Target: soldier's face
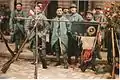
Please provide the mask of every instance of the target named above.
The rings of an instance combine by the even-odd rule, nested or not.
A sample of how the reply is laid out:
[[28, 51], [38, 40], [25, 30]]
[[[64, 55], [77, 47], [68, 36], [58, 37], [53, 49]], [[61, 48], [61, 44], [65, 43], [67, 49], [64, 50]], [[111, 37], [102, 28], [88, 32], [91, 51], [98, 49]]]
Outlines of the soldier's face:
[[43, 4], [39, 3], [38, 6], [41, 8], [39, 9], [43, 9]]
[[57, 9], [56, 13], [57, 13], [58, 16], [62, 16], [63, 12], [61, 8]]
[[88, 20], [92, 20], [93, 18], [92, 14], [91, 13], [87, 13], [86, 16], [87, 21]]
[[19, 3], [17, 6], [16, 4], [16, 9], [19, 10], [23, 9], [22, 8], [22, 7]]
[[39, 6], [36, 6], [34, 10], [34, 12], [41, 13], [39, 12], [43, 12], [42, 11]]
[[74, 14], [75, 12], [76, 14], [77, 10], [76, 8], [72, 8], [71, 7], [70, 12]]
[[96, 9], [96, 13], [99, 14], [100, 14], [101, 10], [100, 9]]
[[70, 10], [66, 8], [62, 11], [65, 13], [68, 13], [69, 11]]

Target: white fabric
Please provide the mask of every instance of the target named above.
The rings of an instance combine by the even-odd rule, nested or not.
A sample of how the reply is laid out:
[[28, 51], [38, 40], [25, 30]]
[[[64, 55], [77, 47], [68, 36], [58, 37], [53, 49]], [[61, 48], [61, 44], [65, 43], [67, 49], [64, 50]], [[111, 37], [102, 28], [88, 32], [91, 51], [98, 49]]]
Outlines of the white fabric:
[[82, 36], [81, 39], [83, 44], [82, 48], [83, 46], [83, 49], [92, 49], [95, 38], [96, 37], [90, 37]]

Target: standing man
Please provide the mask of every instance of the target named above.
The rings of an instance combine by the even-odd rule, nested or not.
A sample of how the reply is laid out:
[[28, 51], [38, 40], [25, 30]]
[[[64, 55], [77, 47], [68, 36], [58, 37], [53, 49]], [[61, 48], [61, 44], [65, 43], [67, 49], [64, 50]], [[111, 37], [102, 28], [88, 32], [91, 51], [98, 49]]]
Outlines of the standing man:
[[[106, 41], [105, 36], [105, 30], [106, 24], [101, 24], [100, 28], [101, 38], [102, 38], [101, 41], [101, 45], [98, 50], [98, 56], [97, 54], [98, 59], [102, 59], [101, 55], [100, 54], [100, 49], [103, 49], [101, 50], [105, 49], [105, 39]], [[100, 22], [107, 22], [106, 17], [102, 14], [104, 13], [101, 13], [102, 10], [100, 6], [97, 6], [95, 9], [96, 13], [95, 11], [94, 17], [95, 21]]]
[[[11, 13], [10, 22], [10, 28], [13, 33], [12, 37], [11, 35], [12, 42], [15, 42], [15, 52], [19, 52], [18, 51], [25, 37], [24, 23], [26, 21], [19, 17], [26, 17], [24, 11], [22, 9], [22, 4], [21, 3], [17, 3], [16, 6], [16, 10], [15, 10]], [[20, 18], [17, 18], [18, 17]]]
[[[34, 11], [36, 15], [31, 16], [31, 18], [38, 18], [42, 20], [39, 20], [38, 24], [37, 22], [38, 32], [38, 36], [37, 34], [38, 38], [38, 47], [39, 47], [38, 51], [39, 59], [42, 63], [42, 67], [45, 69], [47, 69], [46, 56], [46, 33], [45, 33], [47, 29], [45, 29], [49, 27], [49, 23], [46, 21], [42, 21], [48, 19], [45, 17], [46, 16], [42, 14], [42, 11], [38, 5], [36, 6], [35, 7]], [[34, 56], [34, 60], [35, 58], [36, 48], [36, 35], [35, 31], [31, 34], [30, 38], [32, 51]], [[29, 27], [30, 28], [32, 24], [33, 26], [35, 23], [35, 21], [27, 21], [26, 23], [26, 27]], [[35, 64], [35, 59], [34, 61], [32, 64]]]
[[[94, 15], [94, 17], [95, 21], [100, 22], [107, 22], [106, 18], [103, 13], [102, 10], [103, 9], [99, 6], [96, 6], [95, 11], [96, 11]], [[102, 39], [102, 44], [101, 49], [103, 49], [103, 51], [106, 47], [105, 39], [106, 41], [105, 34], [105, 30], [106, 24], [101, 24], [101, 29], [100, 27]], [[97, 57], [100, 59], [101, 59], [101, 56]]]
[[69, 25], [67, 23], [69, 22], [59, 22], [60, 21], [58, 20], [63, 21], [68, 21], [67, 18], [66, 19], [63, 15], [63, 11], [61, 7], [57, 8], [56, 14], [57, 14], [56, 18], [53, 19], [56, 21], [59, 21], [57, 22], [53, 22], [51, 23], [52, 25], [52, 32], [51, 45], [53, 50], [56, 54], [57, 60], [57, 62], [55, 66], [57, 66], [61, 64], [60, 57], [60, 55], [63, 55], [64, 63], [64, 68], [67, 69], [68, 68], [67, 57], [68, 42], [67, 29]]
[[[75, 63], [79, 62], [78, 61], [78, 58], [80, 53], [78, 48], [78, 44], [77, 40], [74, 39], [76, 38], [71, 37], [75, 35], [75, 33], [72, 33], [72, 35], [70, 34], [68, 34], [69, 39], [68, 46], [69, 44], [68, 53], [68, 61], [70, 65], [71, 63], [71, 56], [75, 56]], [[78, 22], [82, 21], [83, 21], [83, 20], [82, 16], [77, 13], [77, 6], [74, 4], [73, 3], [70, 7], [70, 16], [69, 20], [72, 21], [80, 21]], [[72, 22], [71, 25], [72, 27]], [[75, 27], [75, 26], [74, 25], [74, 27]], [[70, 27], [70, 29], [71, 29], [71, 28]]]

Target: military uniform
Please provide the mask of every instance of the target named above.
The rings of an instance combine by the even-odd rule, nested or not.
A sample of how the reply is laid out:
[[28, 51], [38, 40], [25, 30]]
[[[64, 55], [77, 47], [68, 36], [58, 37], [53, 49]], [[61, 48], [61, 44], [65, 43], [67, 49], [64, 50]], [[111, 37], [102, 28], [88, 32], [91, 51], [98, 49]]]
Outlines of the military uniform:
[[[80, 54], [79, 51], [78, 47], [78, 43], [76, 39], [75, 41], [75, 37], [74, 38], [71, 36], [75, 36], [75, 34], [75, 33], [70, 34], [72, 33], [68, 33], [68, 39], [69, 37], [68, 46], [69, 46], [68, 49], [68, 61], [71, 65], [71, 56], [75, 56], [75, 62], [78, 62], [78, 58]], [[69, 20], [72, 21], [83, 21], [83, 19], [81, 15], [80, 16], [77, 12], [75, 13], [70, 15], [70, 16]], [[76, 8], [76, 5], [72, 4], [70, 8]], [[69, 29], [70, 31], [71, 29], [72, 23], [71, 22]], [[74, 25], [74, 27], [75, 27], [75, 26]]]
[[[39, 48], [42, 48], [42, 50], [38, 49], [40, 50], [38, 50], [39, 58], [41, 60], [43, 68], [47, 69], [45, 68], [47, 68], [46, 57], [46, 34], [43, 32], [46, 32], [46, 28], [49, 27], [49, 23], [46, 21], [42, 21], [40, 19], [37, 25], [38, 29], [38, 44]], [[31, 35], [29, 39], [31, 42], [30, 46], [31, 44], [31, 48], [33, 52], [34, 57], [35, 59], [36, 47], [36, 39], [35, 35], [36, 37], [35, 30]], [[28, 30], [28, 27], [29, 29], [33, 27], [35, 23], [35, 22], [36, 21], [28, 20], [26, 22], [26, 30]], [[47, 19], [42, 13], [38, 13], [36, 17], [35, 15], [33, 16], [28, 17], [31, 18], [36, 18], [34, 17], [45, 20], [46, 19]]]
[[[102, 48], [106, 48], [106, 42], [105, 33], [106, 29], [105, 31], [106, 25], [107, 24], [101, 24], [101, 28], [100, 28], [102, 36]], [[96, 14], [95, 12], [94, 16], [94, 20], [98, 22], [107, 22], [107, 20], [103, 13]], [[99, 6], [97, 6], [96, 9], [101, 9], [101, 7]]]
[[[64, 68], [68, 68], [67, 57], [68, 42], [68, 38], [67, 33], [69, 25], [69, 23], [65, 22], [53, 22], [51, 23], [52, 27], [52, 33], [51, 42], [51, 46], [53, 50], [56, 54], [57, 58], [57, 62], [56, 66], [60, 64], [61, 64], [60, 61], [60, 55], [63, 55], [64, 63]], [[63, 15], [62, 17], [58, 18], [60, 17], [57, 17], [53, 20], [58, 20], [62, 21], [63, 20], [64, 21], [68, 21], [67, 18], [66, 19]], [[61, 51], [62, 49], [62, 53]]]
[[25, 37], [25, 31], [24, 26], [25, 20], [17, 18], [15, 17], [26, 17], [26, 16], [25, 12], [21, 10], [21, 11], [16, 10], [11, 13], [10, 21], [9, 25], [10, 23], [10, 28], [13, 32], [13, 35], [11, 37], [12, 42], [15, 42], [15, 52], [17, 52], [21, 45]]
[[[100, 47], [96, 50], [98, 50], [97, 52], [97, 56], [99, 59], [103, 59], [102, 58], [100, 54], [100, 50], [102, 45], [102, 49], [106, 47], [106, 43], [105, 40], [106, 42], [105, 31], [106, 24], [101, 24], [100, 28], [101, 36], [102, 36], [101, 39], [102, 37], [101, 45], [98, 46]], [[101, 13], [97, 14], [96, 12], [94, 15], [94, 20], [98, 22], [107, 22], [106, 17]], [[96, 9], [101, 10], [101, 7], [99, 6], [97, 6]], [[100, 43], [99, 42], [99, 44], [100, 44]]]

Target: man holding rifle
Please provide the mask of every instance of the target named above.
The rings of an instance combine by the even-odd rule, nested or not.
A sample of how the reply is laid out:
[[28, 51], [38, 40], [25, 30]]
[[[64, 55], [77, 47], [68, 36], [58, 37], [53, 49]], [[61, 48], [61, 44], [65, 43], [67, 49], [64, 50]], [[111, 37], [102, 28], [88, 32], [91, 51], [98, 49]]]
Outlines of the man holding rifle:
[[[38, 32], [37, 33], [36, 35], [35, 32], [34, 30], [33, 34], [31, 34], [30, 38], [29, 38], [31, 42], [31, 47], [33, 52], [34, 58], [36, 57], [35, 52], [36, 54], [36, 48], [37, 46], [38, 48], [38, 52], [39, 58], [42, 62], [42, 66], [45, 70], [47, 68], [46, 57], [46, 36], [44, 32], [46, 31], [46, 27], [50, 26], [48, 25], [50, 24], [46, 21], [42, 21], [48, 19], [45, 17], [46, 16], [42, 14], [42, 9], [39, 9], [41, 8], [37, 5], [36, 5], [34, 10], [35, 14], [36, 15], [30, 16], [33, 18], [32, 24], [34, 25], [36, 21], [36, 20], [33, 19], [35, 18], [36, 18], [40, 19], [38, 23], [37, 24]], [[26, 24], [26, 27], [32, 28], [29, 26], [31, 26], [30, 22], [31, 24], [31, 20], [29, 23], [29, 19]], [[36, 47], [36, 39], [35, 37], [37, 34], [38, 38], [38, 43]], [[33, 65], [35, 62], [34, 60]]]

